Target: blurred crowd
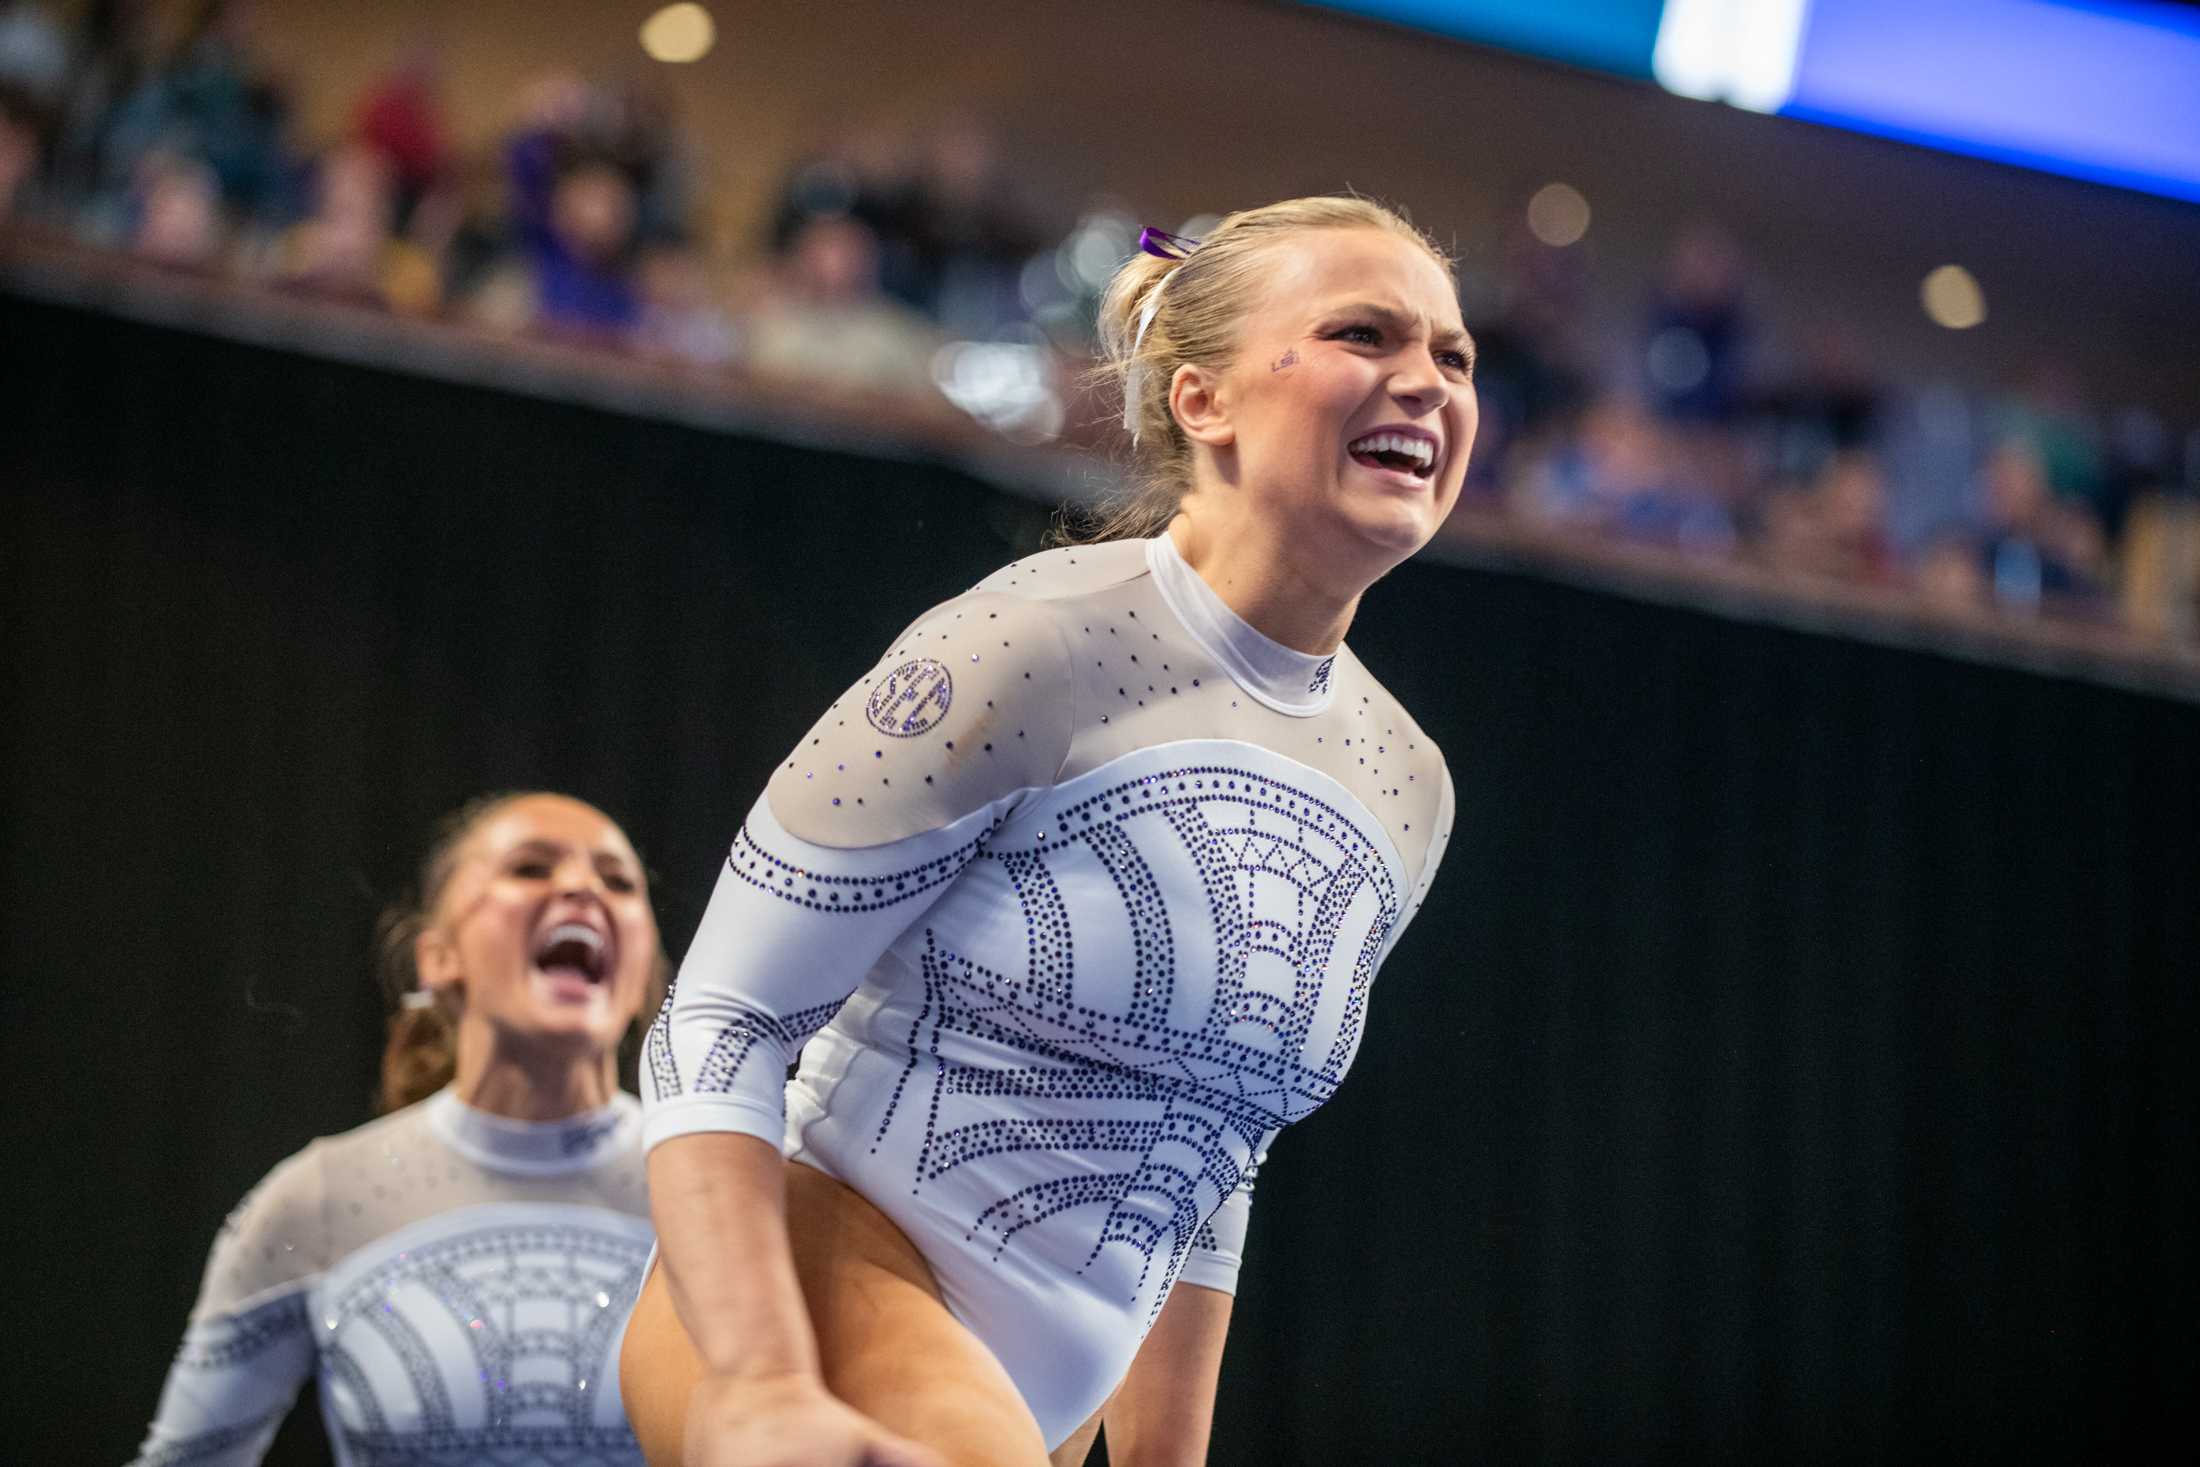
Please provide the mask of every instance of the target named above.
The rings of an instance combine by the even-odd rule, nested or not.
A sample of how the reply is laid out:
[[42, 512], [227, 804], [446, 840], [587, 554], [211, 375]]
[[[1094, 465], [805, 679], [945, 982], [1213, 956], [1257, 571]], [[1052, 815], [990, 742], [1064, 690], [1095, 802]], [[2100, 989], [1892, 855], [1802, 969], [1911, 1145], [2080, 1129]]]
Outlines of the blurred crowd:
[[1470, 487], [1483, 500], [1521, 519], [1765, 567], [1791, 579], [1907, 591], [1939, 606], [2113, 621], [2190, 639], [2200, 590], [2200, 517], [2193, 479], [2200, 435], [2138, 407], [2102, 412], [2069, 372], [2054, 362], [2013, 363], [2001, 382], [1898, 384], [1873, 374], [1865, 343], [1838, 327], [1797, 343], [1771, 339], [1742, 250], [1721, 229], [1697, 224], [1674, 241], [1631, 329], [1592, 334], [1582, 323], [1572, 256], [1523, 238], [1511, 242], [1504, 268], [1482, 286], [1490, 308], [1473, 319], [1483, 348], [1479, 380], [1487, 446], [1478, 447]]
[[[291, 94], [256, 46], [251, 0], [197, 0], [180, 32], [156, 28], [150, 0], [84, 0], [66, 24], [38, 0], [0, 0], [0, 214], [173, 270], [208, 273], [516, 335], [547, 337], [654, 360], [805, 384], [825, 394], [947, 402], [1010, 439], [1104, 447], [1107, 414], [1082, 388], [1098, 294], [1140, 222], [1120, 204], [1060, 205], [1061, 183], [1016, 170], [998, 136], [976, 122], [848, 136], [788, 169], [756, 240], [708, 238], [704, 170], [667, 92], [546, 75], [513, 99], [507, 131], [485, 152], [458, 147], [433, 46], [413, 45], [352, 103], [340, 137], [304, 138]], [[1865, 345], [1830, 328], [1808, 342], [1778, 341], [1764, 324], [1762, 281], [1735, 240], [1708, 223], [1682, 232], [1632, 320], [1590, 319], [1580, 247], [1545, 246], [1526, 231], [1468, 252], [1463, 287], [1479, 347], [1483, 432], [1469, 473], [1470, 512], [1767, 568], [1786, 579], [1897, 590], [1941, 606], [2111, 621], [2186, 640], [2200, 635], [2200, 435], [2139, 409], [2107, 410], [2055, 364], [2014, 365], [2000, 383], [1896, 384], [1874, 374]]]

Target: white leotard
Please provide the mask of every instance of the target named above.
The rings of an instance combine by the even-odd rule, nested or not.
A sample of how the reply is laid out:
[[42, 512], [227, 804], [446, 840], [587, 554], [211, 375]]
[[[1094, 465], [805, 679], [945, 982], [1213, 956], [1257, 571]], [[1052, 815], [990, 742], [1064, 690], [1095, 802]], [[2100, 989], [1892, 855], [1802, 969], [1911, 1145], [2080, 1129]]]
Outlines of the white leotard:
[[652, 1242], [643, 1181], [640, 1105], [626, 1095], [599, 1111], [544, 1125], [509, 1121], [466, 1107], [448, 1091], [346, 1134], [317, 1141], [276, 1168], [231, 1215], [216, 1240], [197, 1302], [137, 1467], [258, 1463], [307, 1377], [316, 1376], [336, 1460], [345, 1467], [458, 1467], [505, 1461], [573, 1467], [639, 1467], [641, 1460], [620, 1404], [616, 1367], [619, 1338]]
[[1271, 642], [1233, 614], [1164, 538], [1048, 552], [1014, 564], [920, 619], [803, 739], [747, 817], [643, 1064], [647, 1144], [695, 1131], [746, 1132], [850, 1184], [894, 1219], [927, 1258], [949, 1306], [1001, 1359], [1054, 1446], [1113, 1390], [1175, 1281], [1233, 1289], [1255, 1166], [1273, 1132], [1324, 1103], [1352, 1063], [1374, 974], [1429, 886], [1452, 821], [1451, 783], [1438, 750], [1348, 650], [1316, 658]]

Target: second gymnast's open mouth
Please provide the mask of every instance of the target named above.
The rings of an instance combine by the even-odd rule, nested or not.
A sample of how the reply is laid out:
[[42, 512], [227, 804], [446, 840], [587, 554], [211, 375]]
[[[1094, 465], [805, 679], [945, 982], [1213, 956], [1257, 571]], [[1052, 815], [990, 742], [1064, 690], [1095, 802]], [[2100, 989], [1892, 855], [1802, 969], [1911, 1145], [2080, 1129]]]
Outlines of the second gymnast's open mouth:
[[591, 985], [606, 983], [615, 967], [616, 953], [610, 935], [590, 923], [577, 920], [564, 920], [551, 927], [537, 942], [533, 954], [533, 962], [537, 969], [549, 976], [575, 978]]

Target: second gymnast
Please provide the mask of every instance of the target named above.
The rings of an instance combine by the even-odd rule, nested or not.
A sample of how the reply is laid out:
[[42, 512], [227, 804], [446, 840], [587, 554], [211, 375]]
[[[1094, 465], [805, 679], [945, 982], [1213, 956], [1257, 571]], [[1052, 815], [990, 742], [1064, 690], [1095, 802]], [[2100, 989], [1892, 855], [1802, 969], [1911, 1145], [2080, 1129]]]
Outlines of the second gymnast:
[[1429, 541], [1457, 499], [1477, 423], [1471, 352], [1447, 259], [1398, 214], [1362, 200], [1311, 197], [1234, 214], [1200, 242], [1150, 234], [1108, 291], [1101, 325], [1147, 490], [1103, 542], [1019, 561], [916, 621], [782, 762], [741, 830], [643, 1062], [652, 1205], [662, 1252], [631, 1321], [622, 1367], [628, 1411], [650, 1462], [705, 1467], [1040, 1463], [1080, 1459], [1103, 1407], [1113, 1462], [1203, 1461], [1254, 1173], [1274, 1133], [1326, 1101], [1354, 1058], [1375, 974], [1429, 887], [1452, 823], [1452, 786], [1438, 749], [1343, 643], [1363, 591]]

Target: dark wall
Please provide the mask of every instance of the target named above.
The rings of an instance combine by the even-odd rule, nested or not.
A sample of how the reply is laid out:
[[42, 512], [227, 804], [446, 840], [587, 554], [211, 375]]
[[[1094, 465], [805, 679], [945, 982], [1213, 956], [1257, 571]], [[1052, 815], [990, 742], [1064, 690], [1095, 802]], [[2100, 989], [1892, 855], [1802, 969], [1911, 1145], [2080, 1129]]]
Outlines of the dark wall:
[[[1413, 566], [1371, 593], [1353, 642], [1450, 752], [1461, 816], [1438, 892], [1384, 974], [1357, 1070], [1335, 1103], [1284, 1139], [1264, 1175], [1218, 1418], [1216, 1462], [2093, 1460], [2194, 1425], [2195, 975], [2200, 973], [2200, 708], [1663, 609], [1508, 575]], [[723, 847], [774, 758], [913, 613], [1038, 542], [1046, 516], [948, 470], [801, 450], [290, 357], [0, 297], [0, 1012], [14, 1317], [30, 1325], [0, 1435], [30, 1461], [121, 1461], [144, 1425], [220, 1216], [267, 1167], [311, 1137], [364, 1120], [380, 1042], [370, 932], [433, 815], [484, 788], [545, 785], [579, 792], [620, 817], [657, 869], [659, 911], [676, 952], [698, 916]], [[322, 1459], [302, 1421], [277, 1460]]]

